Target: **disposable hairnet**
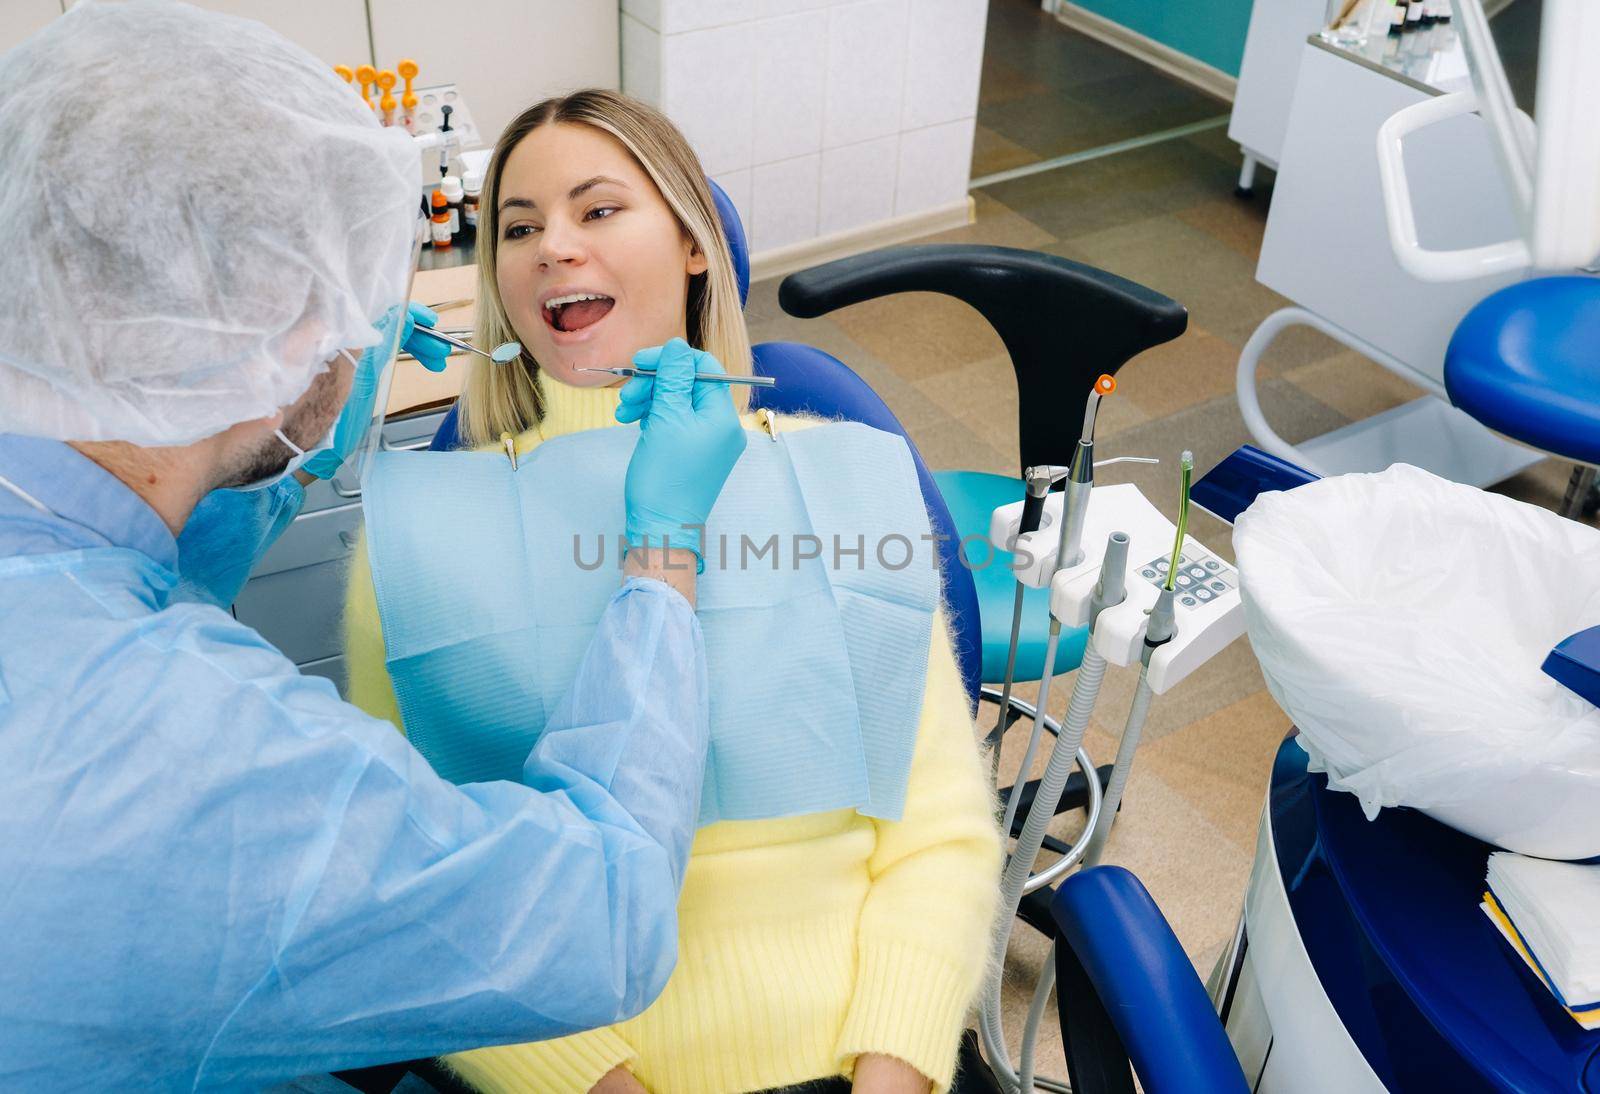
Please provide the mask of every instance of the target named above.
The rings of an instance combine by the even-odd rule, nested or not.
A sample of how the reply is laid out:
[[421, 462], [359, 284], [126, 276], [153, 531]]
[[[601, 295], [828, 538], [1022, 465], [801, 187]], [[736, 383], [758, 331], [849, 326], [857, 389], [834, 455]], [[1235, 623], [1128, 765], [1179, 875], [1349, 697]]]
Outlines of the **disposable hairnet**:
[[71, 440], [121, 440], [147, 445], [186, 444], [294, 402], [339, 349], [377, 343], [376, 320], [405, 297], [419, 198], [417, 153], [403, 130], [383, 128], [357, 95], [321, 61], [257, 22], [209, 13], [169, 0], [85, 2], [0, 58], [0, 189], [13, 216], [0, 259], [0, 430]]

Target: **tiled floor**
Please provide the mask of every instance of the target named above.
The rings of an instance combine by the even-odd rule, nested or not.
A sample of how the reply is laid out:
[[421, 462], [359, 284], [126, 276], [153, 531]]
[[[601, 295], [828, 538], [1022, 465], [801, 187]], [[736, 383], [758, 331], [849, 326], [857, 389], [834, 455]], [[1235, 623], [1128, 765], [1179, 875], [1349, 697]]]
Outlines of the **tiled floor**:
[[1227, 105], [1178, 81], [1163, 76], [1137, 60], [1083, 36], [1066, 31], [1029, 0], [991, 0], [972, 175], [976, 177], [1226, 114]]
[[[1234, 372], [1243, 343], [1265, 316], [1288, 303], [1253, 279], [1272, 185], [1265, 171], [1253, 203], [1232, 197], [1239, 153], [1219, 129], [988, 187], [976, 194], [977, 221], [929, 240], [1027, 247], [1099, 266], [1168, 294], [1189, 307], [1190, 327], [1183, 337], [1131, 361], [1099, 415], [1099, 453], [1160, 456], [1160, 468], [1119, 466], [1104, 481], [1135, 481], [1170, 517], [1175, 509], [1177, 455], [1187, 447], [1204, 471], [1249, 438], [1234, 400]], [[1154, 705], [1107, 859], [1129, 867], [1146, 883], [1204, 976], [1231, 935], [1246, 885], [1270, 759], [1290, 724], [1266, 691], [1250, 646], [1240, 641]], [[918, 293], [857, 305], [816, 321], [790, 319], [778, 308], [776, 282], [755, 285], [748, 310], [754, 340], [791, 339], [819, 345], [857, 369], [897, 413], [932, 467], [1017, 473], [1016, 383], [1000, 341], [975, 312], [950, 298]], [[992, 0], [974, 160], [976, 176], [1225, 113], [1227, 106], [1055, 24], [1029, 0]], [[1414, 398], [1419, 393], [1386, 371], [1313, 331], [1300, 329], [1279, 338], [1262, 367], [1260, 390], [1266, 412], [1290, 441], [1301, 440]], [[1045, 948], [1020, 927], [1008, 961], [1007, 1023], [1014, 1045]], [[1133, 689], [1132, 673], [1114, 672], [1107, 679], [1087, 746], [1098, 762], [1110, 762]], [[1500, 489], [1550, 508], [1560, 503], [1567, 470], [1548, 461]], [[1228, 530], [1202, 513], [1190, 531], [1231, 559]], [[1058, 1038], [1041, 1049], [1041, 1072], [1063, 1076]], [[1073, 680], [1067, 675], [1054, 687], [1051, 711], [1063, 716]], [[1025, 725], [1006, 748], [1011, 772], [1020, 762]], [[1062, 353], [1071, 353], [1071, 331], [1062, 331]]]

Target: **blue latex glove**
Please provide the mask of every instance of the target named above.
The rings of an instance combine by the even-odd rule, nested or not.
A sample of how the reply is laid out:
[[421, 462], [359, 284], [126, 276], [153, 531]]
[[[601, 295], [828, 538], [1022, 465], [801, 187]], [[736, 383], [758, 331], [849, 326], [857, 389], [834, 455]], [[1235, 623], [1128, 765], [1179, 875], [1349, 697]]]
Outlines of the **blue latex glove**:
[[246, 491], [225, 488], [212, 491], [201, 500], [177, 538], [180, 578], [172, 599], [212, 604], [227, 611], [245, 584], [252, 569], [299, 512], [304, 501], [304, 491], [297, 480], [288, 475], [268, 488]]
[[[412, 301], [408, 306], [405, 328], [402, 332], [401, 349], [410, 354], [428, 371], [437, 373], [444, 370], [452, 347], [439, 339], [428, 335], [426, 329], [437, 325], [438, 316], [432, 309]], [[419, 326], [425, 329], [420, 333], [416, 330]]]
[[421, 304], [411, 302], [403, 313], [396, 306], [377, 324], [384, 337], [363, 353], [356, 367], [349, 396], [334, 428], [331, 446], [314, 453], [302, 469], [321, 480], [331, 478], [362, 442], [370, 426], [383, 368], [387, 363], [384, 354], [389, 342], [388, 333], [397, 317], [404, 314], [404, 326], [401, 333], [400, 348], [411, 354], [430, 371], [438, 372], [444, 368], [450, 347], [437, 339], [416, 331], [418, 327], [429, 328], [437, 323], [437, 314]]
[[710, 354], [691, 347], [676, 337], [664, 346], [642, 350], [633, 357], [635, 367], [657, 371], [654, 377], [633, 376], [623, 388], [616, 418], [624, 424], [639, 421], [643, 432], [629, 464], [625, 480], [626, 536], [629, 547], [666, 546], [694, 551], [703, 570], [703, 526], [725, 482], [746, 446], [746, 437], [726, 384], [695, 383], [695, 372], [724, 372], [722, 365]]

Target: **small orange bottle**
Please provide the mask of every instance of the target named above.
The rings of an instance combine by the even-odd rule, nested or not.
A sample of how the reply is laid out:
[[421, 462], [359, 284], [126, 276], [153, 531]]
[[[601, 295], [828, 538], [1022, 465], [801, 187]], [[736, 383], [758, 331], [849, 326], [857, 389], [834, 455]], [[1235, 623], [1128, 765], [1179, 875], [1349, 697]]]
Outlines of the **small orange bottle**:
[[441, 190], [436, 189], [431, 196], [431, 240], [435, 249], [449, 248], [452, 244], [451, 215], [449, 202]]

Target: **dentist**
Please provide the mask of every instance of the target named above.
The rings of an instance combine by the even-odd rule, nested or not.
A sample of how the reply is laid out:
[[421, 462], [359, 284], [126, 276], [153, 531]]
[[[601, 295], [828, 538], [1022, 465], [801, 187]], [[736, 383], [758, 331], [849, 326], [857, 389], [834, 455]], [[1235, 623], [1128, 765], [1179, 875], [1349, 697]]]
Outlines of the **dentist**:
[[299, 1075], [571, 1033], [631, 1017], [661, 991], [675, 962], [675, 904], [694, 830], [708, 734], [704, 655], [694, 610], [695, 558], [682, 526], [702, 523], [745, 443], [727, 390], [693, 383], [692, 361], [662, 364], [627, 481], [628, 568], [566, 699], [515, 782], [450, 785], [392, 727], [343, 703], [327, 681], [304, 676], [265, 640], [220, 609], [301, 502], [294, 470], [329, 476], [364, 437], [393, 347], [432, 316], [404, 306], [417, 215], [416, 154], [404, 133], [384, 129], [324, 64], [257, 24], [158, 0], [88, 1], [0, 59], [0, 190], [18, 213], [0, 260], [0, 666], [0, 1089], [260, 1087]]

